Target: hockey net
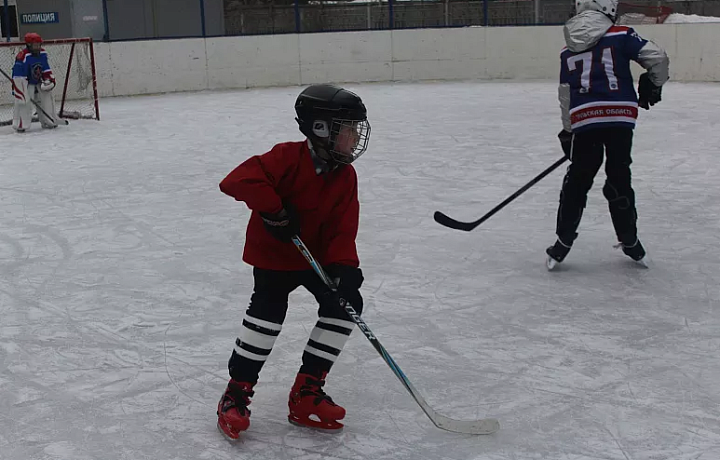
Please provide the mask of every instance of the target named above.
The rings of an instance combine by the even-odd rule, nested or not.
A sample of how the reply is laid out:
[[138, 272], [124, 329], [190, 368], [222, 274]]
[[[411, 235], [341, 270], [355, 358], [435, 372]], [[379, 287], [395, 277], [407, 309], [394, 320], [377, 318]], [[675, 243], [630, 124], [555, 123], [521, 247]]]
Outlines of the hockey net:
[[[82, 118], [99, 120], [99, 104], [93, 43], [91, 38], [73, 38], [69, 39], [44, 40], [42, 45], [47, 53], [50, 66], [56, 79], [56, 86], [53, 91], [57, 115], [63, 118], [78, 119]], [[13, 114], [13, 100], [11, 83], [0, 74], [1, 83], [0, 88], [0, 126], [12, 124]], [[25, 48], [25, 43], [11, 42], [1, 42], [0, 47], [0, 65], [5, 73], [11, 75], [12, 70], [17, 54]]]
[[622, 25], [662, 24], [673, 11], [672, 8], [665, 6], [659, 6], [641, 5], [626, 3], [619, 3], [618, 7], [617, 24]]

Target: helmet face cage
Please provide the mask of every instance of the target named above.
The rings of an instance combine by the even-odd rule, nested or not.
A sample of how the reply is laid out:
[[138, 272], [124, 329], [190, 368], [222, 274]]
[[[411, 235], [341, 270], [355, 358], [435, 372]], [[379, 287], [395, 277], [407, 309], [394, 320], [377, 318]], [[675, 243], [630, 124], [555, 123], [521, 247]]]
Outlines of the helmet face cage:
[[363, 154], [367, 149], [371, 129], [368, 120], [354, 120], [333, 118], [330, 131], [329, 148], [329, 153], [333, 159], [339, 163], [350, 164]]
[[304, 134], [319, 148], [326, 153], [327, 160], [337, 163], [350, 164], [366, 151], [369, 139], [370, 127], [368, 122], [366, 109], [359, 96], [342, 88], [328, 84], [308, 86], [298, 97], [295, 104], [295, 109], [300, 130]]

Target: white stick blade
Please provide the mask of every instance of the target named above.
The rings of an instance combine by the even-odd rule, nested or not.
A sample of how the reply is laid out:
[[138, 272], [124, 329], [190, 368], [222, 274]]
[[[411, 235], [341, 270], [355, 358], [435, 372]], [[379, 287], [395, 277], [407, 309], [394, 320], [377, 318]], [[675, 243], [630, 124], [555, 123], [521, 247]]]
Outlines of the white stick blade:
[[434, 420], [432, 420], [437, 427], [447, 431], [466, 434], [483, 435], [488, 435], [497, 432], [500, 427], [499, 420], [490, 418], [473, 421], [465, 421], [455, 420], [442, 416], [436, 415]]

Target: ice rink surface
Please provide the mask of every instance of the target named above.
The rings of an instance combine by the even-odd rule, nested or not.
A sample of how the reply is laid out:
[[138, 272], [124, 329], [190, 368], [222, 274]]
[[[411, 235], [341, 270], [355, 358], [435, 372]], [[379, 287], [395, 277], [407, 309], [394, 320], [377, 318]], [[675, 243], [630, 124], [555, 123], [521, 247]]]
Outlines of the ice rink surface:
[[467, 221], [478, 218], [562, 156], [556, 135], [560, 124], [555, 82], [502, 82], [347, 85], [367, 102], [372, 132], [368, 152], [357, 161], [362, 208], [358, 246], [365, 277], [365, 320], [429, 403], [443, 414], [460, 419], [499, 417], [503, 428], [492, 436], [459, 435], [438, 430], [431, 424], [362, 334], [356, 330], [328, 379], [327, 392], [349, 411], [341, 434], [321, 433], [287, 424], [287, 396], [317, 313], [310, 295], [299, 290], [293, 294], [286, 324], [256, 388], [250, 430], [233, 446], [217, 433], [215, 408], [227, 380], [227, 362], [251, 293], [251, 269], [240, 261], [248, 208], [219, 192], [218, 182], [245, 158], [268, 151], [275, 142], [302, 139], [294, 120], [293, 104], [301, 87], [109, 99], [101, 100], [102, 121], [72, 121], [69, 127], [17, 135], [7, 126], [0, 133], [0, 460], [332, 459], [455, 460], [717, 460], [720, 456], [720, 189], [720, 85], [669, 83], [658, 106], [641, 112], [635, 140], [633, 173], [638, 203], [640, 237], [654, 263], [649, 271], [637, 267], [617, 249], [598, 174], [575, 247], [557, 273], [544, 270], [544, 249], [554, 241], [555, 215], [563, 170], [556, 171], [470, 234], [441, 227], [431, 219], [435, 209]]

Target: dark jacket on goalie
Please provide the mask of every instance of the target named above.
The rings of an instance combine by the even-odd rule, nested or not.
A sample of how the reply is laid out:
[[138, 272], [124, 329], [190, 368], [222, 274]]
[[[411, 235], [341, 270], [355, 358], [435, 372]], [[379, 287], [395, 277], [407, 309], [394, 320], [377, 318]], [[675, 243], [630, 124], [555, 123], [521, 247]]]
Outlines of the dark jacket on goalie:
[[643, 39], [631, 27], [617, 26], [604, 14], [596, 11], [586, 11], [575, 16], [565, 24], [564, 33], [567, 47], [562, 50], [559, 95], [564, 130], [575, 132], [602, 127], [624, 127], [633, 128], [638, 114], [638, 100], [630, 67], [630, 61], [636, 61], [647, 70], [650, 81], [659, 88], [668, 80], [669, 60], [664, 50], [653, 42]]
[[309, 269], [307, 262], [291, 242], [279, 242], [266, 230], [260, 213], [277, 213], [288, 204], [295, 209], [300, 221], [300, 237], [322, 266], [334, 264], [358, 267], [359, 263], [355, 242], [359, 224], [359, 208], [356, 173], [352, 165], [342, 165], [330, 171], [321, 171], [313, 158], [307, 141], [278, 144], [265, 154], [251, 157], [236, 168], [220, 183], [221, 191], [239, 201], [244, 201], [252, 213], [247, 228], [243, 259], [247, 263], [258, 268], [284, 271]]

